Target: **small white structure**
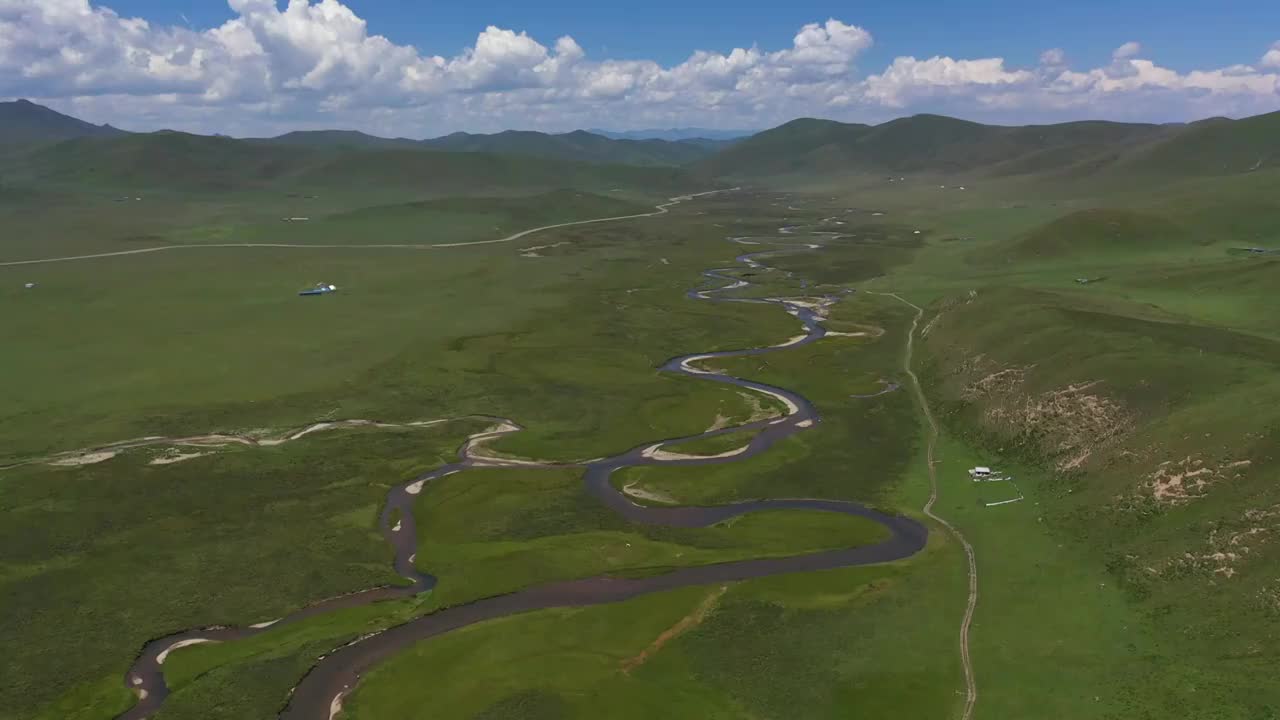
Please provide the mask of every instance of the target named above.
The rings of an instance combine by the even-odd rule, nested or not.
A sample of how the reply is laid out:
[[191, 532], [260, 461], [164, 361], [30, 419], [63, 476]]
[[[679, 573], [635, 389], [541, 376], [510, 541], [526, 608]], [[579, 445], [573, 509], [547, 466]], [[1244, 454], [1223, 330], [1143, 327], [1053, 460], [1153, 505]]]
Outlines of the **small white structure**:
[[299, 292], [299, 296], [312, 296], [329, 294], [337, 291], [336, 285], [321, 282], [316, 284], [313, 288]]
[[34, 282], [28, 282], [24, 285], [25, 289], [34, 289], [38, 285]]
[[971, 478], [978, 480], [989, 479], [993, 474], [992, 468], [981, 466], [971, 468], [969, 471]]

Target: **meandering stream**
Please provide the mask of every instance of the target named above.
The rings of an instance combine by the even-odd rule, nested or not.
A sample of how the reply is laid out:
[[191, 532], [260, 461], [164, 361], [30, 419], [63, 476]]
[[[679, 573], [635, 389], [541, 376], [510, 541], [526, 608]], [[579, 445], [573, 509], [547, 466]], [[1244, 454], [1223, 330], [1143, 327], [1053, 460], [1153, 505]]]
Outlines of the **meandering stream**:
[[[890, 538], [876, 544], [783, 557], [746, 560], [683, 568], [661, 575], [641, 578], [597, 577], [549, 583], [440, 610], [364, 638], [323, 656], [295, 688], [280, 718], [330, 720], [340, 711], [342, 699], [355, 688], [362, 674], [419, 641], [486, 620], [543, 609], [611, 603], [665, 590], [776, 575], [886, 562], [909, 557], [924, 547], [928, 536], [925, 526], [910, 518], [883, 513], [853, 502], [815, 499], [770, 499], [707, 507], [650, 507], [636, 504], [609, 482], [613, 473], [623, 468], [659, 465], [695, 466], [735, 462], [765, 452], [776, 442], [820, 423], [819, 413], [807, 399], [793, 391], [723, 374], [699, 364], [710, 360], [768, 354], [816, 342], [827, 334], [819, 314], [806, 301], [784, 298], [730, 298], [723, 293], [750, 285], [721, 269], [705, 271], [704, 276], [727, 285], [689, 290], [690, 299], [713, 302], [738, 302], [775, 305], [801, 320], [805, 333], [776, 346], [683, 355], [665, 362], [660, 371], [731, 385], [772, 396], [788, 408], [785, 415], [681, 438], [671, 438], [642, 445], [615, 456], [583, 463], [585, 491], [632, 523], [703, 528], [748, 513], [772, 510], [808, 510], [858, 516], [878, 522], [890, 531]], [[394, 569], [412, 583], [406, 586], [377, 588], [320, 602], [273, 622], [242, 628], [199, 628], [157, 639], [145, 646], [124, 679], [140, 698], [119, 720], [140, 720], [154, 714], [169, 693], [163, 673], [163, 661], [172, 650], [199, 642], [218, 642], [242, 639], [335, 610], [419, 594], [435, 586], [435, 578], [415, 568], [416, 534], [413, 506], [417, 496], [435, 479], [474, 467], [542, 467], [563, 466], [496, 457], [481, 452], [483, 443], [521, 429], [514, 421], [489, 417], [495, 427], [470, 437], [459, 451], [459, 460], [390, 489], [380, 519], [381, 533], [395, 550]], [[657, 452], [664, 446], [744, 431], [758, 431], [743, 452], [721, 457], [670, 457]], [[770, 255], [820, 250], [822, 245], [809, 243], [738, 256], [737, 262], [750, 269], [771, 270], [759, 260]], [[827, 296], [823, 302], [835, 302], [839, 296]]]

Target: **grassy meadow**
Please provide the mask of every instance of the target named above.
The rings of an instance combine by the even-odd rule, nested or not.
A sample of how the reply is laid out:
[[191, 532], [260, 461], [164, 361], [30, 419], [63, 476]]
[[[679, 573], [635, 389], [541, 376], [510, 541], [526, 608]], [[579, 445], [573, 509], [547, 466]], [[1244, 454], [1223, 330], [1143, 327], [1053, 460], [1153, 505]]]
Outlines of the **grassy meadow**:
[[20, 652], [7, 654], [0, 691], [15, 717], [80, 718], [109, 717], [132, 702], [122, 680], [125, 669], [146, 640], [189, 627], [223, 624], [245, 625], [270, 620], [320, 599], [399, 581], [390, 567], [391, 552], [375, 527], [385, 489], [449, 459], [461, 438], [478, 425], [462, 422], [401, 432], [377, 430], [315, 435], [274, 448], [248, 448], [161, 466], [151, 465], [144, 450], [94, 465], [58, 468], [31, 466], [3, 472], [4, 538], [0, 580], [4, 634]]
[[[645, 211], [664, 197], [704, 187], [671, 168], [584, 167], [547, 160], [417, 153], [382, 174], [415, 180], [345, 191], [391, 156], [280, 147], [225, 163], [212, 144], [180, 137], [155, 140], [185, 149], [195, 181], [159, 186], [152, 145], [132, 139], [94, 147], [102, 158], [72, 173], [58, 151], [31, 156], [0, 192], [1, 261], [178, 244], [178, 250], [66, 263], [0, 266], [0, 334], [15, 339], [1, 357], [0, 420], [0, 634], [17, 647], [0, 665], [0, 717], [110, 719], [131, 702], [121, 677], [145, 640], [196, 625], [261, 623], [328, 596], [397, 581], [375, 523], [386, 488], [451, 460], [465, 437], [489, 424], [468, 415], [506, 416], [525, 428], [490, 445], [505, 455], [570, 462], [744, 422], [776, 407], [749, 392], [655, 371], [673, 355], [775, 344], [795, 335], [798, 322], [775, 306], [691, 301], [707, 267], [754, 283], [728, 297], [808, 296], [854, 290], [831, 308], [827, 328], [844, 334], [773, 355], [706, 361], [705, 366], [798, 391], [815, 403], [821, 421], [756, 458], [711, 466], [630, 468], [612, 479], [641, 502], [700, 505], [773, 497], [845, 498], [917, 517], [929, 493], [922, 415], [908, 387], [902, 363], [913, 310], [877, 292], [895, 292], [924, 308], [914, 363], [942, 431], [935, 457], [940, 497], [936, 506], [976, 547], [981, 591], [970, 639], [980, 695], [975, 718], [1273, 718], [1280, 691], [1272, 676], [1280, 622], [1278, 462], [1280, 322], [1270, 310], [1280, 258], [1239, 249], [1280, 247], [1280, 173], [1150, 175], [1186, 164], [1157, 145], [1093, 179], [1070, 172], [955, 177], [927, 168], [854, 176], [788, 173], [789, 193], [753, 190], [693, 200], [660, 217], [556, 229], [508, 243], [432, 249], [367, 247], [481, 242], [537, 225]], [[369, 673], [339, 717], [534, 718], [956, 716], [963, 701], [957, 637], [967, 579], [956, 540], [934, 526], [926, 551], [901, 563], [678, 590], [600, 607], [543, 611], [480, 624], [420, 644]], [[577, 469], [476, 469], [434, 481], [417, 500], [418, 567], [440, 578], [431, 594], [312, 618], [241, 642], [182, 648], [165, 664], [173, 694], [157, 718], [272, 718], [316, 658], [357, 637], [440, 608], [549, 581], [789, 554], [879, 541], [879, 525], [820, 513], [770, 512], [695, 531], [630, 526], [584, 495]], [[164, 448], [132, 450], [94, 465], [49, 466], [47, 455], [136, 437], [281, 431], [321, 420], [357, 418], [396, 423], [455, 418], [433, 427], [332, 430], [273, 447], [237, 447], [163, 466]], [[668, 448], [697, 455], [727, 452], [750, 438], [736, 432]], [[1017, 483], [971, 483], [965, 468], [993, 464]], [[302, 299], [295, 293], [321, 280], [339, 285], [335, 295]], [[735, 265], [734, 257], [753, 251], [781, 273]], [[240, 242], [354, 247], [200, 248]], [[251, 193], [229, 181], [255, 163]], [[787, 153], [766, 147], [780, 168], [795, 169]]]
[[[773, 307], [695, 302], [683, 297], [702, 268], [731, 263], [740, 248], [723, 240], [729, 233], [771, 232], [783, 222], [769, 203], [710, 198], [680, 207], [672, 216], [553, 231], [514, 243], [423, 251], [387, 249], [201, 249], [42, 265], [37, 290], [13, 289], [32, 267], [5, 267], [8, 333], [24, 338], [5, 371], [28, 381], [6, 387], [6, 461], [12, 463], [126, 438], [291, 429], [322, 419], [364, 418], [400, 423], [479, 414], [509, 416], [528, 428], [493, 445], [498, 452], [561, 460], [612, 454], [653, 439], [695, 434], [716, 422], [743, 422], [771, 404], [730, 388], [654, 372], [667, 358], [684, 352], [770, 345], [794, 334], [795, 320]], [[0, 472], [9, 535], [0, 586], [10, 608], [7, 635], [33, 651], [9, 657], [0, 694], [16, 717], [107, 718], [130, 703], [120, 677], [145, 640], [190, 626], [263, 622], [324, 597], [396, 581], [374, 522], [386, 487], [449, 460], [462, 438], [484, 424], [465, 420], [422, 429], [333, 431], [276, 447], [231, 449], [173, 464], [152, 465], [164, 448], [131, 450], [104, 462], [71, 467], [26, 464]], [[441, 606], [551, 580], [800, 552], [879, 541], [880, 527], [840, 516], [772, 512], [701, 531], [630, 528], [586, 499], [572, 471], [491, 471], [448, 477], [421, 498], [419, 566], [441, 577], [438, 590], [425, 598], [325, 616], [244, 642], [183, 649], [170, 660], [174, 694], [161, 717], [268, 717], [313, 658], [355, 636]], [[626, 212], [625, 201], [589, 198], [558, 216], [525, 201], [499, 203], [488, 223], [557, 221], [575, 212]], [[295, 291], [320, 279], [340, 284], [339, 294], [299, 299]], [[818, 487], [780, 484], [774, 495], [816, 494]], [[904, 437], [892, 467], [903, 467], [911, 442]], [[361, 240], [380, 243], [378, 223], [371, 223]], [[533, 245], [554, 245], [529, 258], [519, 251]], [[189, 238], [210, 230], [196, 224], [180, 231]], [[403, 212], [438, 213], [437, 203]]]

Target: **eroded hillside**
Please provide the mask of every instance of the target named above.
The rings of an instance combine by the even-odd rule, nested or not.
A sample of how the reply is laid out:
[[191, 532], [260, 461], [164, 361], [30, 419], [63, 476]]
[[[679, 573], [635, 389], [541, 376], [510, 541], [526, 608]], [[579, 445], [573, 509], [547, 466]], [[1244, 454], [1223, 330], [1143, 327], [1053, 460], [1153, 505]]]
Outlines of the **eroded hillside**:
[[1186, 650], [1220, 660], [1204, 665], [1228, 672], [1255, 672], [1280, 634], [1280, 580], [1275, 569], [1280, 556], [1280, 468], [1274, 453], [1280, 439], [1280, 341], [1179, 320], [1146, 305], [1043, 291], [986, 287], [938, 303], [922, 339], [929, 355], [926, 381], [948, 427], [984, 447], [1041, 467], [1052, 478], [1041, 497], [1040, 520], [1067, 536], [1082, 539], [1131, 598], [1172, 636], [1191, 641]]

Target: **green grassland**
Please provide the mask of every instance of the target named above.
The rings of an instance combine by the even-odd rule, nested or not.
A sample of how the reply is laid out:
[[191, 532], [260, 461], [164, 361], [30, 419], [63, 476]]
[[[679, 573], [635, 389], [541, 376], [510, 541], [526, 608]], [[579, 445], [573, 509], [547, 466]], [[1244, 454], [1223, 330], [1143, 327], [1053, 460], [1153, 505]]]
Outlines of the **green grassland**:
[[[963, 568], [955, 547], [946, 536], [934, 534], [927, 551], [907, 561], [886, 566], [777, 577], [734, 584], [719, 598], [720, 587], [693, 588], [596, 608], [545, 611], [478, 625], [426, 642], [372, 671], [344, 706], [353, 718], [388, 717], [427, 707], [442, 717], [650, 717], [656, 713], [682, 718], [789, 717], [802, 707], [806, 717], [847, 717], [851, 710], [872, 714], [903, 713], [913, 717], [946, 717], [959, 707], [960, 664], [954, 651], [958, 618], [963, 604]], [[868, 298], [837, 306], [836, 317], [883, 324], [889, 332], [876, 341], [835, 339], [772, 357], [763, 371], [751, 358], [725, 362], [725, 369], [798, 388], [818, 404], [824, 422], [780, 448], [742, 463], [704, 468], [649, 468], [625, 470], [620, 476], [672, 494], [680, 503], [709, 503], [749, 497], [815, 496], [868, 498], [887, 508], [917, 509], [929, 492], [909, 396], [901, 392], [862, 402], [843, 398], [843, 390], [859, 388], [897, 367], [907, 316], [897, 307]], [[814, 518], [797, 517], [796, 538], [819, 529]], [[635, 659], [661, 638], [663, 643], [637, 667]]]
[[[826, 193], [796, 204], [822, 216], [847, 207], [872, 208], [897, 225], [924, 229], [918, 247], [863, 286], [896, 291], [928, 308], [919, 356], [928, 393], [949, 434], [939, 451], [943, 515], [954, 520], [977, 547], [982, 589], [972, 637], [981, 695], [977, 717], [1269, 717], [1280, 702], [1276, 683], [1268, 676], [1279, 619], [1274, 572], [1276, 416], [1276, 320], [1267, 309], [1278, 261], [1236, 252], [1232, 248], [1280, 246], [1274, 171], [1209, 179], [1166, 179], [1159, 187], [1094, 185], [1043, 180], [1028, 188], [997, 180], [946, 190], [918, 176], [889, 188], [881, 179], [863, 178], [855, 191], [827, 181]], [[722, 471], [726, 477], [710, 484], [677, 470], [632, 470], [645, 488], [689, 503], [736, 496], [752, 475], [785, 475], [765, 457]], [[752, 368], [761, 379], [801, 389], [829, 373], [776, 374], [811, 350], [803, 349]], [[1017, 486], [968, 484], [963, 470], [975, 464], [994, 464], [1017, 475]], [[1156, 484], [1177, 491], [1168, 478], [1186, 474], [1184, 497], [1155, 498]], [[796, 271], [816, 258], [799, 255], [769, 262]], [[788, 446], [773, 460], [790, 467], [799, 453]], [[1021, 495], [1024, 501], [986, 508], [985, 504]], [[1081, 286], [1076, 277], [1106, 278]], [[857, 238], [856, 222], [841, 227]]]
[[726, 433], [718, 436], [674, 444], [668, 444], [663, 448], [689, 455], [712, 456], [735, 450], [748, 444], [756, 434], [755, 430]]
[[[10, 461], [132, 437], [297, 427], [318, 419], [359, 417], [402, 422], [484, 413], [510, 416], [529, 428], [494, 445], [498, 452], [564, 460], [613, 453], [655, 438], [695, 434], [722, 417], [737, 423], [757, 412], [762, 401], [714, 384], [658, 375], [654, 369], [676, 353], [771, 344], [794, 333], [794, 320], [772, 307], [697, 303], [682, 296], [699, 269], [729, 262], [738, 250], [722, 238], [749, 225], [778, 226], [777, 217], [737, 218], [739, 202], [714, 200], [685, 206], [669, 217], [554, 231], [531, 244], [569, 243], [544, 257], [521, 257], [518, 246], [492, 245], [430, 253], [390, 250], [295, 253], [281, 249], [211, 251], [209, 255], [156, 254], [47, 265], [38, 292], [6, 292], [8, 332], [25, 339], [6, 371], [27, 381], [6, 387], [5, 447]], [[7, 522], [3, 582], [10, 636], [30, 651], [9, 657], [3, 701], [19, 717], [107, 717], [129, 703], [119, 678], [146, 639], [195, 625], [259, 623], [327, 596], [396, 580], [373, 524], [385, 487], [443, 462], [477, 423], [463, 421], [422, 430], [334, 432], [273, 448], [246, 448], [166, 466], [147, 465], [154, 451], [135, 450], [99, 464], [65, 468], [30, 465], [2, 473]], [[266, 716], [314, 657], [358, 634], [440, 606], [541, 581], [875, 542], [880, 529], [842, 517], [788, 513], [742, 518], [722, 528], [682, 532], [627, 528], [585, 499], [572, 472], [459, 474], [422, 498], [422, 567], [441, 576], [440, 590], [422, 603], [392, 603], [280, 630], [286, 639], [187, 649], [174, 655], [175, 695], [167, 717]], [[320, 278], [342, 283], [342, 293], [325, 298], [297, 298], [294, 291]]]
[[[802, 707], [807, 718], [848, 717], [849, 707], [876, 713], [902, 712], [921, 717], [945, 716], [954, 705], [959, 669], [947, 654], [938, 654], [933, 632], [943, 631], [953, 608], [944, 595], [921, 590], [944, 580], [955, 565], [936, 562], [930, 556], [904, 565], [778, 577], [733, 585], [718, 599], [719, 587], [693, 588], [596, 608], [547, 611], [474, 626], [420, 645], [371, 673], [346, 705], [352, 718], [375, 718], [411, 714], [428, 705], [441, 718], [640, 718], [658, 715], [685, 718], [788, 717]], [[669, 640], [637, 667], [634, 659], [708, 600], [715, 605], [700, 623]], [[895, 624], [905, 615], [916, 615], [917, 622]]]
[[[192, 249], [52, 265], [0, 267], [0, 333], [13, 338], [0, 373], [23, 380], [0, 389], [0, 465], [130, 437], [291, 428], [329, 417], [403, 422], [484, 414], [510, 417], [526, 429], [492, 444], [501, 454], [550, 460], [586, 459], [752, 417], [761, 401], [729, 387], [655, 372], [675, 354], [774, 344], [796, 333], [796, 321], [775, 307], [690, 301], [683, 293], [738, 255], [807, 242], [806, 230], [826, 230], [819, 253], [786, 251], [762, 260], [784, 271], [729, 271], [755, 283], [741, 298], [857, 290], [830, 309], [829, 329], [856, 333], [769, 355], [708, 361], [715, 369], [800, 391], [818, 407], [821, 422], [753, 459], [711, 466], [630, 468], [615, 475], [616, 486], [684, 505], [773, 497], [845, 498], [917, 516], [929, 493], [922, 416], [911, 391], [863, 397], [907, 380], [901, 364], [913, 310], [876, 290], [925, 306], [914, 362], [942, 430], [935, 457], [937, 507], [976, 547], [980, 595], [971, 635], [981, 718], [1271, 718], [1280, 704], [1273, 670], [1280, 631], [1278, 436], [1280, 321], [1272, 311], [1280, 260], [1238, 248], [1280, 248], [1280, 174], [1270, 163], [1275, 116], [1178, 128], [1081, 123], [1023, 132], [924, 116], [875, 127], [801, 122], [770, 131], [688, 171], [579, 164], [525, 157], [308, 146], [257, 147], [180, 135], [89, 139], [6, 156], [0, 199], [4, 260], [175, 243], [421, 244], [493, 239], [530, 226], [632, 211], [752, 167], [805, 194], [752, 191], [698, 199], [660, 217], [552, 230], [513, 243], [429, 250], [373, 248]], [[467, 419], [421, 429], [335, 431], [272, 448], [245, 448], [159, 467], [144, 450], [80, 468], [32, 464], [1, 471], [0, 635], [15, 642], [0, 673], [0, 717], [107, 718], [130, 702], [119, 678], [145, 639], [195, 625], [265, 621], [329, 595], [396, 581], [374, 522], [386, 487], [448, 461], [463, 438], [486, 423]], [[368, 673], [342, 717], [436, 716], [465, 718], [955, 716], [963, 700], [957, 641], [967, 577], [956, 539], [935, 527], [927, 551], [903, 563], [680, 590], [608, 606], [540, 612], [477, 625], [421, 644]], [[158, 718], [270, 718], [315, 658], [360, 635], [438, 608], [542, 582], [875, 542], [878, 528], [845, 517], [772, 512], [697, 531], [630, 527], [583, 494], [577, 470], [473, 470], [436, 481], [418, 498], [419, 566], [441, 578], [428, 596], [334, 613], [241, 642], [181, 649], [166, 664], [175, 693]], [[965, 468], [995, 464], [1017, 483], [970, 483]], [[732, 434], [670, 449], [716, 453], [743, 439]], [[300, 299], [295, 292], [320, 280], [340, 285], [337, 295]]]
[[440, 586], [423, 600], [395, 602], [327, 615], [275, 630], [247, 641], [182, 649], [166, 665], [174, 699], [162, 711], [163, 718], [270, 717], [294, 682], [318, 656], [355, 637], [427, 611], [544, 582], [610, 573], [648, 573], [682, 565], [693, 565], [739, 558], [786, 554], [875, 542], [883, 538], [883, 528], [869, 521], [841, 516], [810, 517], [807, 513], [780, 512], [746, 517], [705, 530], [633, 529], [584, 496], [575, 472], [503, 469], [467, 471], [436, 481], [424, 495], [416, 512], [421, 536], [417, 564], [439, 576]]
[[[344, 191], [308, 198], [296, 194], [272, 193], [259, 196], [147, 195], [122, 201], [44, 190], [7, 199], [0, 195], [0, 218], [14, 235], [6, 240], [2, 262], [132, 250], [161, 246], [229, 243], [323, 245], [409, 244], [423, 245], [495, 240], [528, 228], [582, 219], [649, 212], [661, 196], [644, 197], [633, 192], [595, 194], [562, 189], [523, 195], [432, 198], [422, 199], [410, 192], [392, 190], [384, 194]], [[45, 275], [45, 265], [26, 265], [11, 271], [38, 281]], [[285, 218], [304, 218], [308, 221], [288, 222]]]
[[[771, 342], [792, 328], [786, 316], [763, 307], [710, 307], [685, 300], [681, 293], [692, 277], [662, 273], [655, 254], [662, 251], [672, 262], [713, 264], [728, 255], [707, 224], [689, 219], [696, 246], [660, 218], [635, 221], [629, 230], [573, 228], [528, 240], [532, 244], [571, 243], [554, 256], [528, 258], [506, 245], [424, 251], [388, 249], [313, 252], [288, 249], [208, 249], [199, 257], [160, 253], [45, 266], [36, 292], [21, 289], [19, 268], [0, 268], [0, 275], [13, 278], [4, 294], [16, 311], [5, 314], [6, 334], [27, 339], [3, 360], [6, 375], [27, 377], [27, 383], [5, 386], [7, 455], [16, 458], [144, 435], [181, 435], [248, 427], [293, 426], [325, 415], [414, 421], [474, 413], [508, 415], [531, 429], [507, 443], [516, 452], [546, 446], [565, 459], [618, 450], [658, 434], [693, 434], [711, 423], [717, 412], [699, 412], [690, 395], [718, 404], [739, 397], [720, 388], [654, 375], [652, 368], [668, 357], [693, 349], [722, 349]], [[340, 284], [338, 295], [300, 299], [295, 292], [320, 280]], [[584, 402], [601, 394], [640, 398], [637, 405]], [[600, 431], [616, 434], [604, 448], [592, 441]], [[524, 391], [530, 384], [546, 386], [546, 397]], [[653, 343], [616, 340], [654, 335]], [[559, 318], [570, 311], [578, 322], [566, 325]]]
[[[638, 487], [673, 499], [682, 504], [708, 504], [768, 497], [813, 497], [853, 499], [894, 508], [895, 486], [914, 458], [913, 447], [918, 428], [908, 393], [892, 393], [865, 401], [848, 396], [863, 393], [879, 378], [895, 372], [906, 325], [906, 313], [871, 299], [849, 299], [836, 306], [833, 317], [854, 317], [887, 330], [880, 338], [833, 338], [765, 358], [742, 358], [714, 361], [720, 370], [797, 390], [814, 402], [822, 418], [814, 429], [791, 437], [764, 454], [730, 464], [707, 467], [645, 467], [624, 469], [613, 480], [620, 487], [634, 482]], [[685, 452], [685, 446], [673, 446], [674, 451]]]
[[877, 542], [886, 537], [883, 527], [869, 521], [837, 515], [782, 511], [741, 517], [709, 529], [687, 530], [630, 526], [583, 492], [577, 472], [480, 470], [445, 477], [424, 495], [417, 510], [419, 541], [417, 565], [442, 579], [432, 598], [435, 606], [448, 606], [554, 580], [601, 575], [620, 571], [651, 572], [674, 566], [706, 564], [744, 558], [793, 555], [806, 551], [855, 546]]
[[173, 693], [154, 717], [163, 719], [228, 720], [275, 717], [290, 691], [320, 656], [363, 635], [407, 621], [425, 611], [424, 599], [382, 602], [361, 608], [341, 610], [234, 643], [200, 645], [175, 652], [165, 664], [166, 679]]
[[448, 460], [461, 437], [478, 426], [466, 422], [408, 431], [357, 431], [314, 435], [279, 447], [245, 449], [165, 466], [151, 466], [142, 452], [98, 464], [71, 468], [28, 467], [2, 473], [4, 513], [2, 566], [3, 634], [19, 652], [6, 654], [1, 687], [7, 710], [19, 717], [106, 717], [128, 705], [130, 695], [120, 681], [131, 659], [145, 641], [186, 627], [264, 622], [321, 599], [398, 580], [390, 568], [390, 552], [374, 524], [387, 487]]

